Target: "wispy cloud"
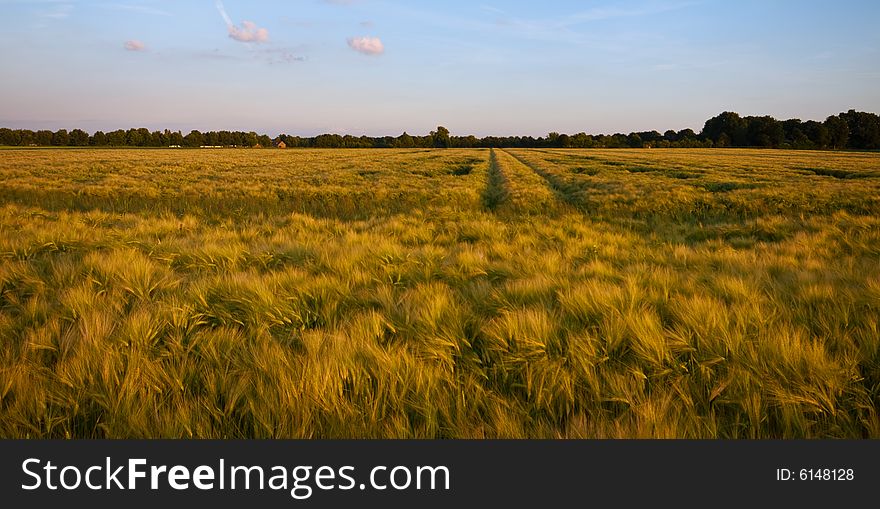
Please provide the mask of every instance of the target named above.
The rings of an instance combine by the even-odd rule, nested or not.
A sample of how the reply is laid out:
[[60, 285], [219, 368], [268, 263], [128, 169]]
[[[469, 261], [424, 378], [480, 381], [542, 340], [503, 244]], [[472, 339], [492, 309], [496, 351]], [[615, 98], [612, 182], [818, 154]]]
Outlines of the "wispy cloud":
[[222, 52], [216, 48], [210, 51], [208, 50], [198, 51], [186, 53], [182, 52], [175, 53], [175, 56], [180, 55], [184, 55], [188, 58], [192, 58], [200, 60], [232, 61], [241, 59], [240, 57]]
[[101, 4], [102, 7], [109, 9], [123, 11], [128, 11], [143, 14], [163, 16], [171, 16], [170, 12], [150, 6], [141, 4], [121, 3], [107, 3], [105, 4]]
[[128, 51], [138, 52], [146, 50], [146, 45], [142, 41], [136, 40], [127, 40], [124, 44], [124, 49]]
[[353, 50], [366, 55], [381, 55], [385, 49], [381, 40], [377, 37], [352, 37], [347, 40], [349, 47]]
[[36, 15], [41, 18], [46, 19], [64, 19], [70, 16], [74, 9], [74, 5], [66, 2], [45, 2], [46, 5], [51, 7], [37, 11]]
[[277, 64], [303, 62], [307, 59], [296, 51], [298, 50], [287, 48], [265, 48], [259, 51], [259, 57], [261, 58], [270, 64]]
[[266, 47], [254, 48], [245, 54], [239, 53], [229, 53], [222, 51], [218, 48], [211, 50], [207, 50], [191, 52], [181, 51], [173, 53], [176, 57], [182, 55], [187, 58], [206, 61], [229, 62], [236, 62], [259, 61], [271, 65], [290, 64], [304, 62], [308, 59], [301, 54], [303, 47], [282, 47], [278, 48]]
[[434, 26], [484, 33], [493, 33], [522, 39], [589, 47], [596, 49], [614, 50], [618, 43], [584, 29], [585, 24], [621, 18], [634, 18], [662, 14], [683, 9], [701, 4], [703, 0], [645, 0], [625, 7], [616, 7], [611, 3], [604, 7], [597, 7], [556, 16], [548, 17], [519, 16], [508, 6], [502, 9], [489, 5], [479, 5], [478, 9], [485, 13], [483, 18], [477, 16], [465, 17], [447, 12], [428, 11], [406, 6], [400, 7], [398, 11], [422, 22]]
[[681, 1], [679, 2], [657, 2], [649, 3], [628, 7], [610, 6], [604, 7], [596, 7], [575, 13], [562, 20], [561, 25], [568, 25], [619, 18], [648, 16], [677, 10], [695, 5], [699, 2], [691, 1]]
[[254, 22], [248, 21], [243, 21], [240, 26], [236, 26], [231, 19], [220, 0], [216, 0], [216, 6], [220, 14], [226, 23], [229, 37], [240, 42], [251, 43], [249, 42], [260, 43], [267, 42], [269, 38], [269, 33], [267, 29], [258, 27]]

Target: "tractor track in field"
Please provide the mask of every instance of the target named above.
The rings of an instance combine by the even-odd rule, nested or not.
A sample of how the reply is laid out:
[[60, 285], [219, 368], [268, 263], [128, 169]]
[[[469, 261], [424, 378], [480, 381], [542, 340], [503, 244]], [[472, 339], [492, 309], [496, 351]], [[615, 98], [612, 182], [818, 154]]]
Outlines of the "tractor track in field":
[[508, 179], [499, 166], [494, 149], [490, 149], [490, 162], [488, 172], [487, 183], [482, 197], [483, 205], [487, 210], [494, 211], [502, 204], [506, 202], [510, 199], [510, 192]]
[[537, 167], [513, 153], [507, 150], [502, 149], [502, 151], [509, 155], [539, 176], [544, 179], [558, 200], [578, 210], [584, 211], [584, 205], [578, 201], [573, 192], [573, 186], [557, 176], [549, 173]]

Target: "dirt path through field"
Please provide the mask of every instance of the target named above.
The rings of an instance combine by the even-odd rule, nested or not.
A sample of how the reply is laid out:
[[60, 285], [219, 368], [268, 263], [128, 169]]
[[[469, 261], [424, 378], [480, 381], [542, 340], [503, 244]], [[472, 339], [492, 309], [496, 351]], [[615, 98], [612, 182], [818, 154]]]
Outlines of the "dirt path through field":
[[490, 163], [488, 171], [487, 185], [483, 194], [483, 204], [486, 209], [493, 211], [500, 205], [508, 200], [510, 196], [510, 192], [507, 177], [500, 169], [494, 149], [490, 149]]
[[502, 150], [507, 154], [545, 180], [548, 186], [559, 201], [572, 206], [578, 209], [583, 208], [578, 206], [578, 202], [566, 189], [567, 187], [564, 181], [558, 177], [547, 172], [529, 162], [517, 155], [507, 150]]

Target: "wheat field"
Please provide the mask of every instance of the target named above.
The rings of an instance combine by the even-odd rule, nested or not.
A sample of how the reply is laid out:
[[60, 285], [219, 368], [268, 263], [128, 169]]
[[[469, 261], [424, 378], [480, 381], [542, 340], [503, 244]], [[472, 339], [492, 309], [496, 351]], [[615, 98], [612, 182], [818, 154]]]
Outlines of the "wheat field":
[[336, 150], [216, 150], [13, 149], [0, 151], [0, 438], [817, 438], [880, 438], [880, 157], [878, 153], [738, 150], [564, 150], [560, 149]]

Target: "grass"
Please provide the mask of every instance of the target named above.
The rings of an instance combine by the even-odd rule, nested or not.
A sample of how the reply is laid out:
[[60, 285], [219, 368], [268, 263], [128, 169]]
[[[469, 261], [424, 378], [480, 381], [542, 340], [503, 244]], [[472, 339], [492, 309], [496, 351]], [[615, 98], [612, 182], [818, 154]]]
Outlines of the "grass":
[[0, 437], [222, 437], [350, 437], [449, 438], [455, 437], [880, 438], [880, 156], [873, 154], [731, 150], [495, 150], [349, 151], [4, 150], [0, 156]]

